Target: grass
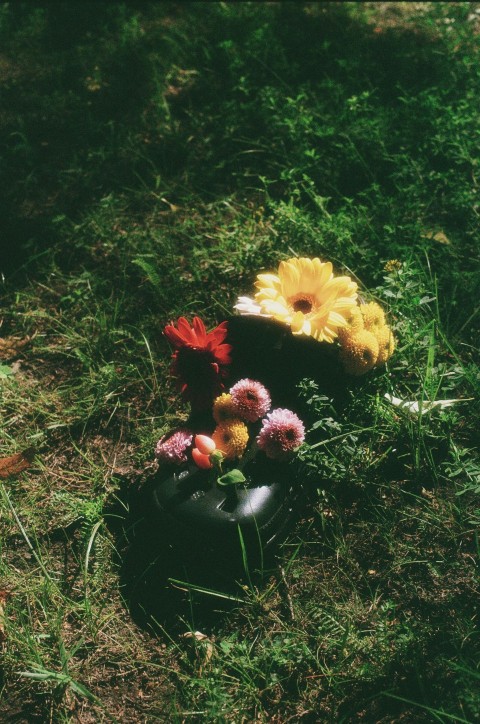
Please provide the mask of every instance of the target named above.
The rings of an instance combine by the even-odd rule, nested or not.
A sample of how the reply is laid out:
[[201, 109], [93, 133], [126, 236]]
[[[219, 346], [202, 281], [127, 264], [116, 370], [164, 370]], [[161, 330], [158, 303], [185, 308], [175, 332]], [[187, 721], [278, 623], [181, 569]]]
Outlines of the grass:
[[[0, 337], [26, 341], [0, 360], [0, 455], [6, 456], [34, 445], [38, 452], [32, 469], [0, 485], [0, 711], [5, 721], [285, 721], [472, 722], [480, 720], [478, 609], [479, 505], [478, 411], [479, 369], [478, 179], [479, 9], [476, 3], [139, 3], [3, 3], [0, 9], [0, 81], [5, 100], [0, 113], [0, 216], [3, 226]], [[346, 407], [337, 411], [307, 379], [299, 391], [314, 420], [301, 464], [312, 494], [308, 508], [272, 566], [260, 576], [249, 570], [236, 583], [201, 567], [201, 554], [192, 551], [192, 567], [162, 550], [152, 562], [155, 532], [139, 536], [134, 524], [139, 490], [148, 483], [156, 439], [187, 413], [168, 378], [169, 350], [161, 331], [168, 320], [199, 312], [212, 325], [229, 314], [238, 293], [248, 293], [257, 272], [293, 255], [318, 255], [351, 272], [389, 311], [399, 345], [388, 366], [353, 386]], [[460, 399], [455, 406], [418, 415], [391, 406], [384, 393], [410, 400]]]

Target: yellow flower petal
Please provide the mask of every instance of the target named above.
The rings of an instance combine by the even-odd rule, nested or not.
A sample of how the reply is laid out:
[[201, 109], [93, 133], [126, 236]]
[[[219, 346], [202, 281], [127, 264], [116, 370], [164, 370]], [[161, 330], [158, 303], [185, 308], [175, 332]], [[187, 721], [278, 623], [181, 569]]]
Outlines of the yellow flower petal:
[[311, 333], [317, 340], [321, 335], [322, 331], [328, 322], [328, 318], [329, 312], [327, 311], [316, 314], [311, 320]]
[[291, 329], [293, 334], [304, 334], [310, 337], [312, 328], [311, 326], [311, 322], [307, 319], [303, 313], [299, 311], [294, 314], [291, 319], [290, 324]]
[[313, 294], [316, 287], [316, 278], [315, 267], [312, 260], [308, 258], [301, 258], [297, 260], [297, 267], [299, 275], [301, 291], [307, 294]]
[[333, 268], [331, 262], [322, 262], [317, 257], [312, 260], [314, 267], [315, 271], [316, 281], [317, 288], [321, 288], [325, 284], [333, 277]]
[[331, 324], [335, 327], [343, 327], [347, 326], [347, 321], [343, 315], [333, 310], [329, 312], [328, 319], [329, 324]]
[[335, 307], [338, 311], [343, 310], [344, 315], [348, 316], [351, 309], [356, 307], [356, 304], [352, 305], [352, 298], [356, 300], [356, 293], [352, 296], [346, 297], [342, 296], [335, 299]]
[[290, 317], [291, 314], [286, 304], [282, 304], [281, 300], [270, 300], [261, 300], [260, 303], [262, 309], [268, 314], [276, 317], [280, 319], [284, 317]]
[[263, 288], [262, 290], [255, 295], [257, 299], [275, 299], [278, 295], [278, 291], [272, 288]]
[[256, 288], [260, 288], [267, 287], [280, 289], [280, 280], [278, 276], [271, 274], [259, 274], [255, 283]]
[[304, 322], [304, 314], [298, 310], [293, 316], [290, 324], [293, 334], [298, 333], [302, 330]]
[[300, 278], [300, 274], [295, 265], [290, 262], [281, 261], [279, 267], [279, 277], [281, 281], [281, 285], [283, 296], [288, 298], [288, 297], [293, 295], [300, 290], [299, 284]]

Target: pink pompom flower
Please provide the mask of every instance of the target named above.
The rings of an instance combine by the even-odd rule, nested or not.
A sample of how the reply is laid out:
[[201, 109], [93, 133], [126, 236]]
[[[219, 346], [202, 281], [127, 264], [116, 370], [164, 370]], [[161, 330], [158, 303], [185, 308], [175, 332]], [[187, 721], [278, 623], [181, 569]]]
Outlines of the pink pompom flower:
[[302, 444], [305, 438], [305, 429], [303, 424], [299, 417], [293, 412], [287, 409], [277, 408], [267, 415], [262, 422], [262, 427], [257, 438], [257, 443], [260, 449], [263, 450], [268, 458], [280, 460], [287, 458], [289, 454]]
[[179, 430], [173, 433], [169, 433], [161, 438], [158, 442], [155, 449], [155, 455], [158, 461], [179, 465], [187, 462], [187, 450], [191, 447], [193, 438], [193, 433], [188, 430]]
[[271, 404], [271, 400], [269, 392], [260, 382], [246, 378], [237, 382], [230, 390], [232, 410], [240, 419], [249, 422], [254, 422], [261, 418], [270, 408]]

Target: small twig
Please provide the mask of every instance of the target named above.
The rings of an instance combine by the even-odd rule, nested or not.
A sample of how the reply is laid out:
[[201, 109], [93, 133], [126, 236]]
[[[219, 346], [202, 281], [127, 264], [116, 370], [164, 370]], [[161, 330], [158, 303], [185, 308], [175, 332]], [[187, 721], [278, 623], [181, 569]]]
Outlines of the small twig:
[[295, 615], [292, 598], [291, 597], [287, 580], [286, 579], [284, 568], [281, 565], [279, 568], [281, 575], [283, 583], [284, 583], [286, 596], [292, 622], [295, 621]]

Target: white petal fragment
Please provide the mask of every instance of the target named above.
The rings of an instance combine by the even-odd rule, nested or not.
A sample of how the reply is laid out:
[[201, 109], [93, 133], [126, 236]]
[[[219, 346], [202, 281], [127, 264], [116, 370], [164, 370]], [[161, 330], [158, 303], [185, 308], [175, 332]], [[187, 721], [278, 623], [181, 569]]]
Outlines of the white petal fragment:
[[[422, 414], [430, 411], [433, 409], [445, 409], [459, 402], [467, 401], [473, 398], [466, 398], [464, 399], [453, 399], [430, 401], [424, 400], [421, 405], [421, 410]], [[383, 396], [393, 405], [414, 414], [419, 414], [420, 410], [420, 402], [403, 400], [388, 393]]]

